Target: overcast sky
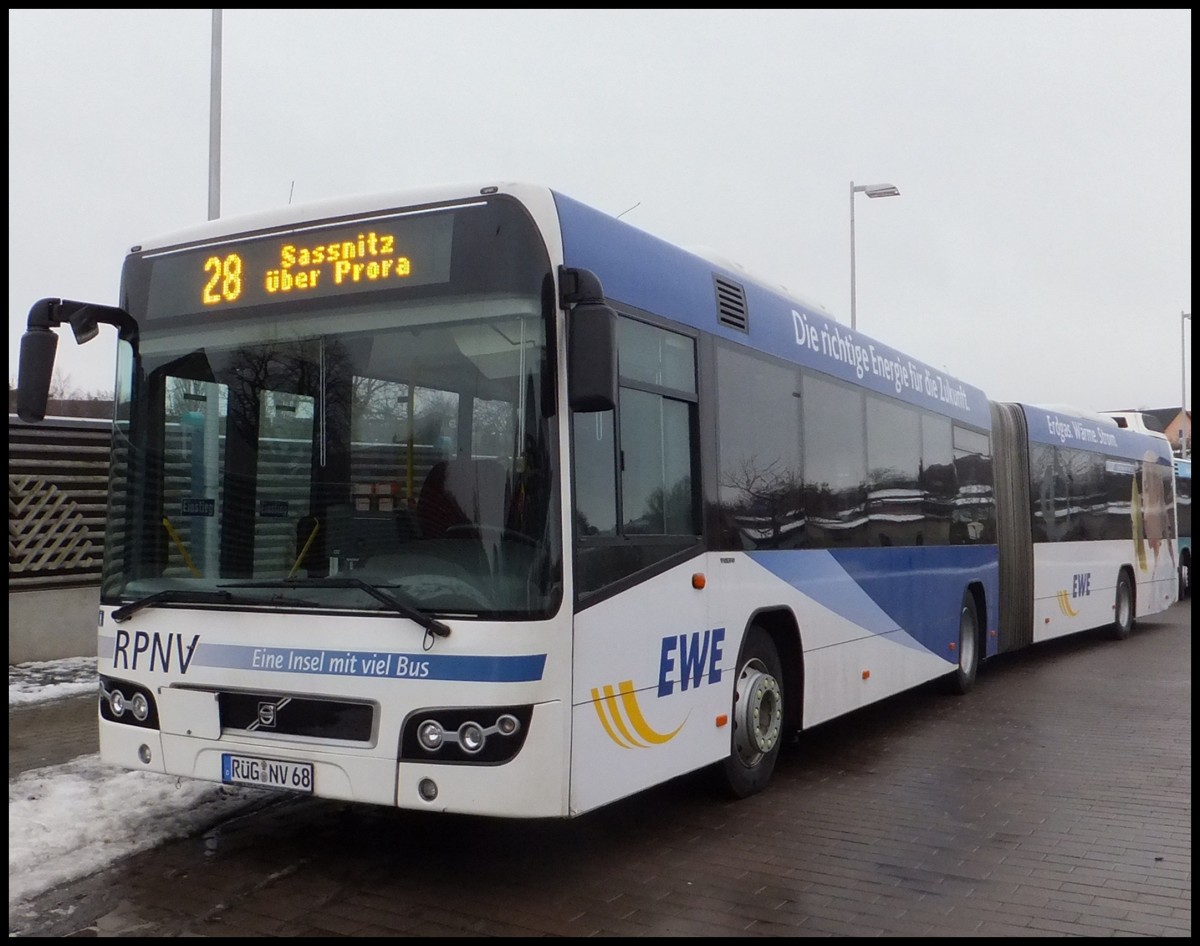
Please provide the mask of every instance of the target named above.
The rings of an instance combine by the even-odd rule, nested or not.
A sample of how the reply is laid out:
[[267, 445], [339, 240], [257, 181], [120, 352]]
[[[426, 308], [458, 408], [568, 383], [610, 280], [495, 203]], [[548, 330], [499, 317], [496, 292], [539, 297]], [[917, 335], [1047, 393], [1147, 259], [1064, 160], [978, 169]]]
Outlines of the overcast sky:
[[[1191, 10], [745, 11], [226, 10], [223, 23], [222, 217], [343, 195], [465, 181], [522, 180], [546, 184], [675, 243], [710, 248], [850, 322], [850, 184], [895, 183], [899, 198], [855, 201], [858, 329], [984, 389], [991, 398], [1105, 409], [1178, 406], [1183, 396], [1182, 312], [1191, 312], [1192, 194]], [[130, 11], [10, 10], [10, 382], [17, 377], [17, 350], [30, 304], [47, 295], [115, 304], [123, 256], [132, 244], [207, 220], [211, 10]], [[112, 390], [113, 344], [108, 331], [82, 349], [67, 330], [59, 344], [59, 365], [68, 389]]]

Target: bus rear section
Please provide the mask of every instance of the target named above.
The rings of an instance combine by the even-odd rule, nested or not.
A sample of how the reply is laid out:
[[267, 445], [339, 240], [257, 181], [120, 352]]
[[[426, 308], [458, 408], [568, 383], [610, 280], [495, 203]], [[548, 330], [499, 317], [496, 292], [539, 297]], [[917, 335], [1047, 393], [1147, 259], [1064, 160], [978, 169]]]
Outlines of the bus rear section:
[[1173, 479], [1170, 450], [1164, 437], [1122, 428], [1110, 417], [1067, 407], [992, 403], [998, 463], [996, 478], [1000, 523], [1001, 602], [1000, 651], [1104, 626], [1117, 638], [1128, 636], [1137, 618], [1163, 611], [1178, 599]]

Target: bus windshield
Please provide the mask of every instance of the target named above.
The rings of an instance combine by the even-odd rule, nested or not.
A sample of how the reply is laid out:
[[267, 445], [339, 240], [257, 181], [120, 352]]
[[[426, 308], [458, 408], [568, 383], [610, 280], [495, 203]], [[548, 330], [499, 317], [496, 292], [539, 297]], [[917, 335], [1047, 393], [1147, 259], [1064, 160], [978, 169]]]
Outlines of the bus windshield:
[[[548, 416], [554, 403], [547, 349], [550, 266], [530, 223], [504, 204], [458, 213], [439, 284], [309, 296], [213, 311], [188, 312], [174, 286], [154, 274], [164, 260], [183, 273], [179, 258], [168, 254], [129, 260], [124, 285], [128, 306], [140, 325], [140, 346], [120, 345], [117, 420], [102, 595], [105, 603], [159, 602], [272, 607], [511, 618], [549, 615], [561, 599], [561, 543], [557, 501], [557, 466]], [[252, 260], [261, 241], [204, 258]], [[520, 244], [491, 248], [481, 244], [486, 237]], [[495, 227], [495, 216], [508, 217], [509, 227]]]

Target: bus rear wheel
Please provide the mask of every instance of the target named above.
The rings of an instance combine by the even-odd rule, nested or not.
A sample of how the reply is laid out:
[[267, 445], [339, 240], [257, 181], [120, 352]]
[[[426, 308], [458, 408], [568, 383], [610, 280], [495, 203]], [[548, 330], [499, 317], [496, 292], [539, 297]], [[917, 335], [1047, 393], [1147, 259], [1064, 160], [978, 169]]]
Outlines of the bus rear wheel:
[[973, 595], [969, 590], [964, 592], [959, 614], [959, 628], [957, 648], [958, 664], [956, 668], [946, 679], [946, 690], [956, 695], [965, 695], [973, 688], [978, 670], [980, 655], [980, 629], [977, 604]]
[[1128, 638], [1132, 631], [1135, 621], [1135, 602], [1132, 583], [1127, 572], [1122, 571], [1118, 577], [1114, 607], [1114, 621], [1111, 626], [1109, 634], [1112, 639], [1121, 640]]
[[719, 766], [724, 786], [733, 797], [744, 798], [761, 791], [770, 779], [780, 750], [784, 715], [783, 710], [782, 667], [776, 646], [768, 633], [760, 626], [750, 626], [739, 659], [733, 702], [731, 748], [730, 754]]

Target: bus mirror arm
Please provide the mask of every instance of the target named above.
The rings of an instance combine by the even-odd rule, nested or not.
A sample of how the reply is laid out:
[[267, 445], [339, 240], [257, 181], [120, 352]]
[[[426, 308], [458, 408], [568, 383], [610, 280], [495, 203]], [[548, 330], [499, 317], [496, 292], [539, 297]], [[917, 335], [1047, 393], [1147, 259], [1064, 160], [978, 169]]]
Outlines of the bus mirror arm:
[[611, 410], [615, 408], [617, 375], [616, 312], [604, 302], [603, 287], [595, 274], [587, 270], [562, 267], [560, 271], [560, 297], [564, 307], [570, 306], [567, 330], [567, 346], [568, 396], [570, 409], [577, 412], [590, 413]]
[[566, 308], [578, 303], [603, 303], [604, 299], [603, 287], [598, 277], [592, 272], [585, 269], [562, 266], [559, 271], [560, 279], [560, 297], [562, 306]]
[[60, 326], [65, 322], [70, 324], [78, 344], [83, 344], [92, 339], [98, 334], [98, 324], [103, 323], [112, 325], [118, 329], [119, 337], [135, 343], [139, 332], [136, 320], [122, 308], [92, 303], [50, 298], [43, 298], [31, 307], [27, 321], [28, 331], [47, 330]]
[[32, 305], [27, 320], [27, 330], [21, 338], [17, 400], [17, 414], [24, 422], [37, 422], [44, 419], [48, 400], [58, 339], [52, 330], [66, 322], [70, 324], [78, 344], [83, 344], [97, 336], [100, 322], [116, 326], [119, 336], [136, 346], [138, 327], [132, 316], [120, 308], [68, 300], [45, 298]]

